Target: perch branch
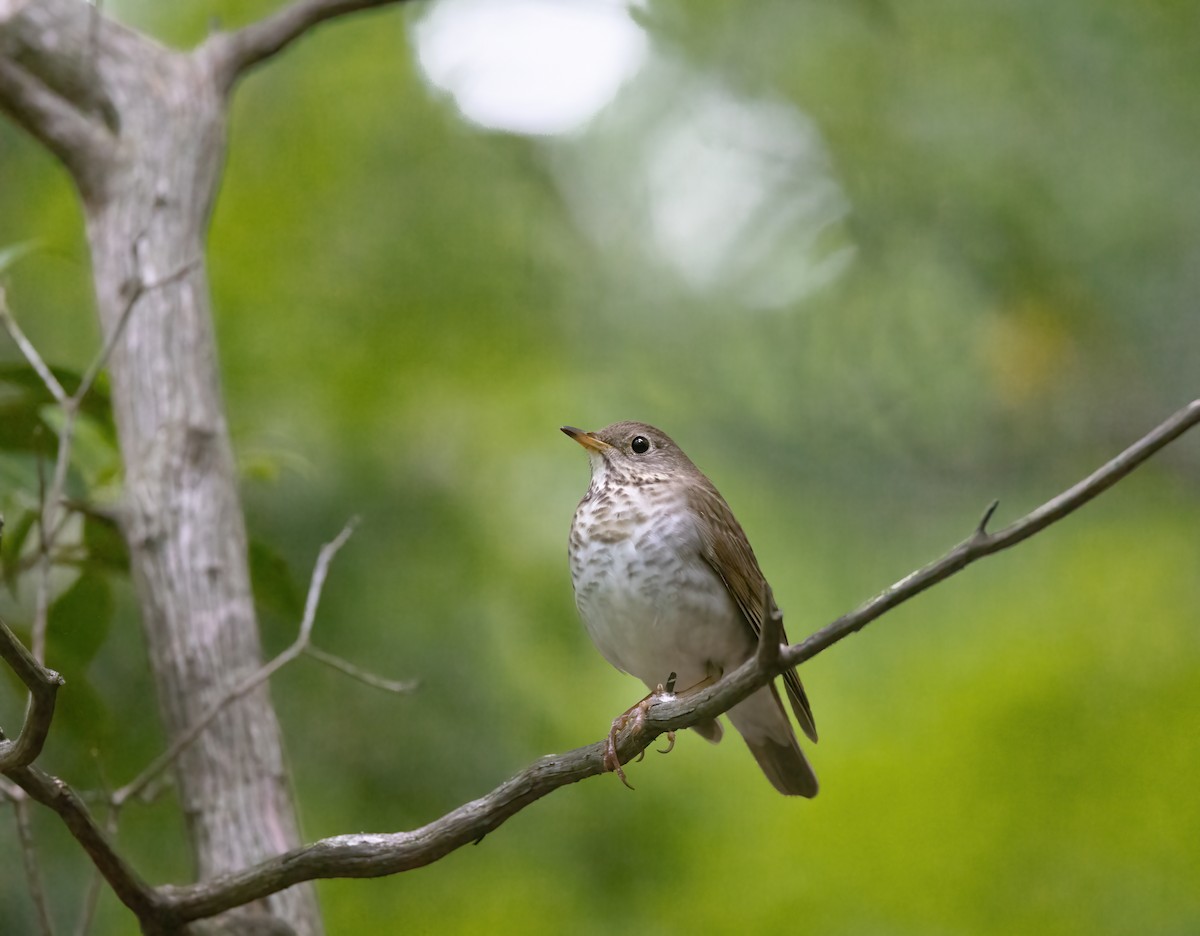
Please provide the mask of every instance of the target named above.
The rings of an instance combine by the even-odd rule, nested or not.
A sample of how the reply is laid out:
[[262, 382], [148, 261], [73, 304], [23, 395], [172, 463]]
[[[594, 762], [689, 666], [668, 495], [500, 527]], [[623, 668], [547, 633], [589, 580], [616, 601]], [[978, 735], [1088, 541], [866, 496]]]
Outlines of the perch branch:
[[[604, 741], [561, 754], [544, 757], [488, 794], [458, 808], [420, 829], [400, 833], [344, 835], [323, 839], [248, 868], [191, 885], [161, 888], [159, 893], [176, 919], [185, 921], [208, 917], [298, 883], [319, 878], [382, 876], [427, 865], [465, 844], [478, 841], [526, 806], [558, 788], [604, 772]], [[786, 669], [812, 657], [898, 605], [966, 567], [970, 563], [1028, 538], [1091, 500], [1200, 421], [1200, 400], [1196, 400], [1075, 486], [996, 534], [986, 533], [990, 510], [969, 538], [941, 558], [904, 578], [861, 607], [834, 621], [804, 641], [782, 650], [767, 668], [761, 664], [773, 654], [761, 649], [747, 662], [701, 692], [653, 701], [643, 722], [624, 728], [616, 742], [623, 763], [643, 751], [660, 734], [718, 716]], [[764, 621], [764, 632], [776, 626]]]
[[[237, 872], [227, 873], [192, 885], [149, 888], [112, 848], [77, 796], [64, 783], [29, 766], [7, 772], [30, 796], [58, 812], [120, 898], [139, 917], [144, 928], [169, 929], [237, 907], [302, 882], [319, 878], [381, 876], [424, 866], [468, 843], [477, 842], [526, 806], [558, 788], [604, 772], [604, 741], [558, 755], [545, 756], [489, 793], [416, 830], [398, 833], [341, 835], [317, 841]], [[754, 657], [710, 687], [697, 693], [652, 702], [645, 719], [631, 724], [618, 735], [617, 746], [624, 762], [641, 752], [661, 733], [686, 727], [724, 712], [784, 670], [810, 658], [902, 603], [966, 567], [973, 561], [1012, 546], [1060, 520], [1120, 480], [1156, 452], [1200, 422], [1200, 400], [1196, 400], [1078, 484], [997, 533], [985, 531], [992, 507], [969, 537], [938, 560], [910, 574], [856, 610], [838, 619], [804, 641], [774, 654], [761, 646], [779, 642], [773, 636], [778, 621], [764, 620], [764, 640]], [[352, 531], [350, 525], [318, 555], [299, 636], [294, 644], [233, 691], [248, 691], [306, 647], [329, 561]]]
[[1070, 514], [1115, 484], [1156, 453], [1200, 422], [1200, 398], [1186, 405], [1148, 434], [1072, 487], [996, 533], [987, 533], [986, 527], [996, 508], [996, 502], [990, 506], [972, 535], [940, 559], [912, 573], [852, 612], [840, 618], [802, 642], [789, 648], [782, 654], [780, 669], [799, 664], [864, 626], [887, 611], [978, 560], [1015, 545]]

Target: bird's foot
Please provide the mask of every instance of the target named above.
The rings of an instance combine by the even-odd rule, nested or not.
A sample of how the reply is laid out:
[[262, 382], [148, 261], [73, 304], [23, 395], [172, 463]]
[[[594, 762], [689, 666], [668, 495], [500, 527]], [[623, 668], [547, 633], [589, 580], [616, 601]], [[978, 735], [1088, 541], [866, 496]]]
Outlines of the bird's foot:
[[[661, 683], [649, 694], [625, 712], [613, 720], [605, 746], [603, 758], [603, 766], [606, 771], [615, 772], [627, 788], [634, 789], [626, 777], [617, 749], [616, 743], [618, 734], [632, 723], [637, 731], [642, 729], [650, 706], [657, 700], [663, 697], [673, 695], [675, 675], [673, 672], [666, 688]], [[673, 749], [675, 742], [675, 731], [667, 731], [668, 747], [659, 753], [668, 753]], [[637, 757], [638, 762], [645, 756], [644, 747]]]
[[603, 758], [603, 766], [605, 771], [615, 772], [625, 786], [631, 790], [635, 789], [628, 780], [622, 766], [616, 745], [617, 734], [628, 725], [630, 721], [639, 722], [645, 717], [643, 707], [647, 700], [643, 700], [613, 720], [609, 734], [607, 738]]

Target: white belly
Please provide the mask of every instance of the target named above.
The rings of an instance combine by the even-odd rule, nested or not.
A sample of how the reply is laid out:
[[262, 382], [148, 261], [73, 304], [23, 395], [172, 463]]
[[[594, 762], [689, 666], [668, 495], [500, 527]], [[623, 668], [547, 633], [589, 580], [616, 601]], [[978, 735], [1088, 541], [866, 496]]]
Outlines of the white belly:
[[[668, 505], [645, 500], [620, 511], [610, 510], [598, 527], [593, 516], [592, 535], [572, 544], [571, 563], [576, 602], [589, 636], [610, 664], [641, 679], [651, 690], [675, 672], [680, 690], [734, 667], [749, 656], [754, 646], [751, 634], [719, 576], [701, 559], [699, 539], [686, 514], [668, 509]], [[586, 503], [579, 509], [586, 519], [590, 504]]]

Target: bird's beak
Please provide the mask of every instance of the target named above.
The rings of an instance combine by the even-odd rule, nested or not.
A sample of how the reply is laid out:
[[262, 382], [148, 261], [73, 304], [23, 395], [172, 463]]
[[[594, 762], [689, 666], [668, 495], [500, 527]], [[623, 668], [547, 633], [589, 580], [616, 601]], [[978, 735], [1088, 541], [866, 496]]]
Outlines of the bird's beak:
[[600, 452], [612, 446], [596, 437], [593, 433], [587, 432], [571, 426], [563, 426], [560, 430], [589, 451]]

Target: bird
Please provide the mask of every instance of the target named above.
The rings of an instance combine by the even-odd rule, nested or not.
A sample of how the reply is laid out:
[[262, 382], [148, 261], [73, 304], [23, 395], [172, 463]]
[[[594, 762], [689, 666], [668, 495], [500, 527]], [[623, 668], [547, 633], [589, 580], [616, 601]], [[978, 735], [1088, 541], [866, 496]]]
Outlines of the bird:
[[[764, 620], [779, 612], [746, 534], [717, 488], [666, 433], [645, 423], [624, 421], [590, 433], [567, 425], [560, 429], [587, 451], [591, 473], [589, 485], [573, 517], [567, 546], [575, 602], [587, 633], [605, 659], [616, 668], [641, 680], [652, 693], [639, 705], [644, 705], [667, 685], [685, 691], [710, 684], [754, 655]], [[727, 714], [771, 784], [784, 795], [816, 796], [819, 782], [798, 741], [773, 681], [732, 707]], [[800, 728], [812, 742], [818, 737], [809, 700], [794, 668], [784, 672], [784, 687]], [[604, 761], [628, 785], [615, 750], [615, 735], [638, 705], [613, 722]], [[691, 726], [713, 744], [721, 739], [723, 728], [716, 719]]]

